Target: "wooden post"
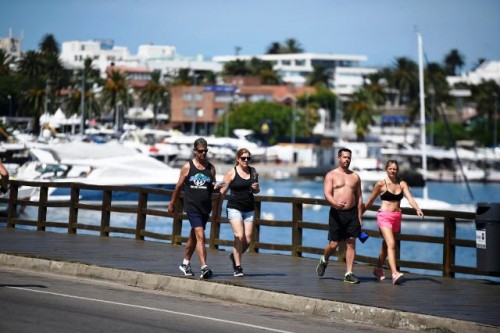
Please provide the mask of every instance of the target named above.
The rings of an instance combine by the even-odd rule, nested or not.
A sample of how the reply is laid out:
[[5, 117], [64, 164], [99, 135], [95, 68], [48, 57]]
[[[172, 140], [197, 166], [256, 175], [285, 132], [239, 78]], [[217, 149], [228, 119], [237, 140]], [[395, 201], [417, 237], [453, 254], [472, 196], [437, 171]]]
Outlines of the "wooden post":
[[258, 253], [259, 251], [258, 247], [255, 244], [260, 242], [260, 226], [259, 221], [261, 217], [261, 201], [256, 200], [255, 203], [254, 223], [253, 230], [252, 241], [248, 250], [248, 252], [254, 253]]
[[78, 212], [79, 196], [80, 190], [78, 186], [78, 183], [73, 183], [71, 187], [71, 195], [69, 211], [68, 232], [68, 234], [77, 234]]
[[302, 252], [299, 250], [302, 246], [303, 230], [301, 225], [303, 218], [303, 203], [296, 203], [292, 202], [292, 251], [291, 256], [302, 257]]
[[135, 239], [144, 241], [144, 233], [146, 225], [146, 220], [147, 216], [145, 212], [147, 208], [148, 198], [148, 194], [141, 191], [138, 195], [138, 201], [136, 227]]
[[107, 237], [109, 236], [109, 231], [107, 231], [110, 225], [110, 217], [111, 213], [110, 209], [112, 202], [112, 192], [113, 191], [105, 189], [107, 190], [103, 190], [103, 195], [101, 211], [101, 227], [100, 236]]
[[41, 186], [40, 188], [39, 203], [38, 211], [37, 224], [37, 231], [45, 231], [45, 226], [47, 211], [48, 190], [48, 186]]
[[[210, 219], [211, 223], [210, 234], [209, 238], [206, 243], [209, 243], [209, 248], [212, 249], [217, 249], [219, 248], [218, 244], [216, 244], [220, 239], [220, 221], [219, 223], [215, 223], [213, 219], [213, 210]], [[218, 209], [219, 208], [214, 205], [214, 203], [218, 201], [218, 199], [212, 199], [212, 205], [213, 209]], [[215, 197], [214, 195], [212, 198], [216, 198], [221, 194], [217, 193]]]
[[11, 181], [10, 188], [9, 200], [9, 204], [7, 216], [7, 228], [15, 228], [15, 225], [13, 221], [15, 219], [17, 211], [17, 203], [16, 205], [18, 194], [18, 189], [19, 185], [14, 181]]
[[400, 259], [400, 255], [401, 251], [400, 252], [401, 244], [401, 240], [399, 236], [399, 232], [394, 235], [395, 239], [395, 251], [396, 267], [398, 271], [400, 271], [400, 267], [399, 263]]
[[456, 221], [454, 217], [444, 217], [444, 233], [443, 256], [443, 276], [448, 277], [455, 278], [455, 272], [452, 268], [455, 264], [455, 258], [456, 248], [454, 244], [454, 240], [456, 237]]
[[181, 195], [176, 202], [174, 208], [174, 213], [172, 227], [172, 245], [181, 245], [182, 243], [182, 225], [183, 203], [183, 198]]

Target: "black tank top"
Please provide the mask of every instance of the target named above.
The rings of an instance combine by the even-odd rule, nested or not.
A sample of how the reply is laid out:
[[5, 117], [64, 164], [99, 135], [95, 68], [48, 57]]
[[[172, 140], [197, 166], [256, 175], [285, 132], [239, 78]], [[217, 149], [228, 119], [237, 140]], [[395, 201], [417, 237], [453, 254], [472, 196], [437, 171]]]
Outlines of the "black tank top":
[[208, 162], [204, 170], [200, 170], [196, 168], [192, 160], [190, 160], [189, 163], [190, 168], [184, 184], [184, 210], [188, 213], [199, 213], [205, 215], [211, 214], [212, 206], [212, 200], [211, 198], [213, 190], [213, 184], [214, 180], [211, 174], [212, 165]]
[[402, 189], [401, 192], [398, 194], [394, 194], [391, 192], [389, 190], [386, 182], [384, 178], [384, 182], [386, 186], [386, 190], [380, 197], [381, 200], [394, 202], [397, 201], [401, 201], [404, 195]]
[[255, 181], [252, 176], [252, 168], [250, 168], [250, 179], [243, 179], [238, 173], [235, 166], [235, 175], [234, 179], [230, 182], [229, 189], [231, 190], [231, 194], [228, 199], [227, 208], [231, 208], [236, 209], [242, 212], [249, 212], [254, 211], [254, 195], [251, 186]]

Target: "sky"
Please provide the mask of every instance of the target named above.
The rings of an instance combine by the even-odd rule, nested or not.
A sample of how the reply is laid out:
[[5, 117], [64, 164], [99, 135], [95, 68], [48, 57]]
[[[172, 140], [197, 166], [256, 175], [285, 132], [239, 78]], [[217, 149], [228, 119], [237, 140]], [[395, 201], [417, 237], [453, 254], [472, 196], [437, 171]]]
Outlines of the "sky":
[[175, 46], [178, 55], [189, 56], [203, 55], [207, 59], [217, 55], [234, 55], [238, 46], [240, 55], [257, 55], [265, 53], [271, 42], [283, 42], [290, 38], [296, 39], [306, 52], [351, 55], [366, 55], [368, 59], [363, 66], [382, 67], [392, 66], [397, 57], [408, 57], [417, 61], [417, 28], [422, 35], [425, 55], [428, 61], [442, 63], [445, 55], [455, 48], [466, 58], [463, 70], [469, 70], [482, 58], [489, 60], [500, 60], [500, 0], [494, 0], [2, 0], [0, 4], [0, 37], [8, 37], [10, 28], [15, 38], [23, 36], [22, 51], [35, 50], [45, 34], [51, 33], [59, 43], [74, 40], [113, 39], [116, 46], [127, 46], [131, 54], [136, 54], [139, 45], [150, 44]]

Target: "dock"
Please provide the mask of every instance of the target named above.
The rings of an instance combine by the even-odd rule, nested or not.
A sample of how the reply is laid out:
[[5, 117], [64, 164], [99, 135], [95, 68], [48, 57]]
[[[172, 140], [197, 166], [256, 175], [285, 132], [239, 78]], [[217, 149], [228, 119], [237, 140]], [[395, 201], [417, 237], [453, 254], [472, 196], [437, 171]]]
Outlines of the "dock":
[[257, 253], [246, 253], [243, 259], [245, 277], [234, 277], [228, 251], [208, 249], [208, 263], [215, 273], [210, 280], [200, 280], [198, 260], [195, 253], [192, 262], [195, 277], [183, 277], [178, 268], [183, 256], [185, 247], [164, 242], [143, 241], [126, 238], [30, 231], [0, 227], [0, 265], [84, 277], [109, 280], [137, 287], [212, 297], [257, 306], [274, 308], [330, 318], [336, 321], [341, 320], [411, 331], [468, 332], [500, 332], [500, 283], [487, 280], [471, 279], [457, 279], [405, 273], [406, 280], [400, 285], [392, 285], [388, 269], [386, 280], [378, 282], [372, 274], [373, 266], [365, 264], [356, 264], [354, 272], [361, 282], [357, 285], [345, 284], [343, 280], [345, 265], [332, 260], [322, 278], [318, 277], [315, 271], [317, 259], [295, 257], [284, 255]]

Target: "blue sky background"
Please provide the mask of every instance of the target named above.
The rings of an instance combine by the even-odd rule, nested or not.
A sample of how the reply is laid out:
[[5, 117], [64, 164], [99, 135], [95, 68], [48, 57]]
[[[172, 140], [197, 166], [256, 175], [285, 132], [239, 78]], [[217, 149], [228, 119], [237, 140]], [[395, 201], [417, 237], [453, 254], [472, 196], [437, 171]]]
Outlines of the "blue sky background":
[[0, 4], [0, 36], [7, 37], [11, 27], [15, 38], [24, 33], [23, 51], [37, 49], [39, 42], [46, 33], [52, 33], [58, 42], [102, 38], [113, 39], [118, 46], [126, 46], [132, 54], [137, 53], [138, 45], [150, 43], [175, 46], [179, 55], [190, 56], [202, 54], [206, 57], [234, 54], [236, 45], [241, 47], [240, 54], [252, 55], [264, 53], [272, 41], [282, 42], [288, 38], [296, 38], [307, 52], [366, 55], [368, 59], [367, 65], [380, 67], [392, 65], [396, 57], [405, 56], [417, 60], [417, 38], [415, 32], [416, 25], [422, 33], [425, 52], [429, 61], [441, 62], [450, 49], [457, 48], [465, 57], [466, 65], [463, 70], [470, 69], [480, 57], [489, 60], [500, 60], [500, 1], [496, 0], [247, 0], [21, 0], [3, 0]]

